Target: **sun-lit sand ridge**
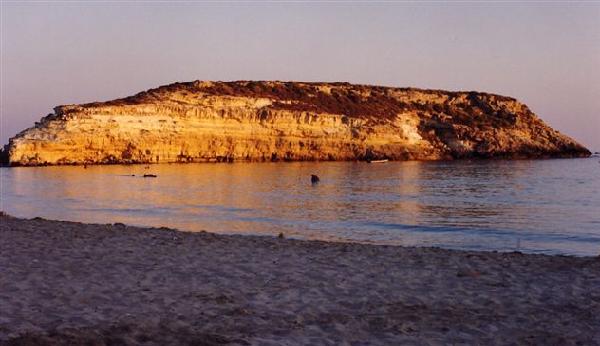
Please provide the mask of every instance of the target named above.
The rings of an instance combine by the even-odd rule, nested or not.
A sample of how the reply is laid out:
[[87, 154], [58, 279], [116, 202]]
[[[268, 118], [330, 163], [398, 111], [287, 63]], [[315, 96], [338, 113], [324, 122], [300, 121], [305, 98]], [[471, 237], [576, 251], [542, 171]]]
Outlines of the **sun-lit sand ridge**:
[[146, 229], [117, 225], [97, 225], [36, 219], [24, 220], [2, 215], [0, 224], [0, 344], [15, 345], [49, 343], [139, 344], [152, 345], [184, 344], [205, 345], [228, 344], [314, 344], [438, 344], [442, 343], [497, 344], [591, 345], [600, 343], [600, 259], [592, 257], [583, 258], [505, 253], [453, 251], [433, 248], [414, 248], [306, 241], [250, 236], [229, 236], [206, 233], [186, 233], [168, 229]]

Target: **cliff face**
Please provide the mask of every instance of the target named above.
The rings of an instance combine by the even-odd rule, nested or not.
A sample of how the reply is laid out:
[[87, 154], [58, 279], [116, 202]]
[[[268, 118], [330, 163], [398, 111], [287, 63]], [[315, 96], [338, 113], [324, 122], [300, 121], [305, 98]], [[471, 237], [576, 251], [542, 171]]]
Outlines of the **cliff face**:
[[408, 160], [412, 159], [427, 160], [478, 157], [573, 157], [590, 155], [589, 151], [573, 140], [547, 126], [524, 105], [512, 98], [478, 92], [453, 92], [355, 85], [343, 83], [249, 82], [197, 82], [177, 83], [149, 90], [130, 97], [101, 103], [60, 106], [33, 127], [25, 130], [10, 139], [7, 150], [9, 165], [188, 162], [308, 160], [360, 160], [377, 159]]

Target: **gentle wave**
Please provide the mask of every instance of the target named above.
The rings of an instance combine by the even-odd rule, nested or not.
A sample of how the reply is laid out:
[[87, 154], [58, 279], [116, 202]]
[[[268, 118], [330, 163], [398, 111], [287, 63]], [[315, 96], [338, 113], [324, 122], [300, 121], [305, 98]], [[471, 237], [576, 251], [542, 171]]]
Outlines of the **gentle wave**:
[[[166, 226], [192, 231], [207, 230], [212, 232], [275, 235], [281, 233], [296, 238], [362, 242], [414, 246], [439, 246], [449, 248], [580, 255], [597, 255], [600, 251], [600, 166], [595, 159], [559, 160], [419, 162], [390, 162], [378, 165], [350, 162], [334, 162], [203, 164], [139, 166], [91, 166], [85, 169], [76, 167], [2, 168], [2, 210], [17, 216], [28, 217], [40, 216], [49, 218], [104, 223], [120, 222], [143, 226]], [[318, 174], [322, 181], [315, 186], [310, 183], [310, 174]], [[148, 171], [159, 176], [152, 179], [135, 179]]]

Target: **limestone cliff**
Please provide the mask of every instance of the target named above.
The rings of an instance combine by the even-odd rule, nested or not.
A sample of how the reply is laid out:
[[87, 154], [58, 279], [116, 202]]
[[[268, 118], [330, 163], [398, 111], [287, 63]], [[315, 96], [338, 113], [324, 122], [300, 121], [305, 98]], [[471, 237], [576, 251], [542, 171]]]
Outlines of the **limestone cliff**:
[[268, 82], [209, 82], [195, 81], [164, 86], [121, 99], [87, 104], [60, 106], [33, 127], [25, 130], [10, 139], [7, 149], [9, 165], [193, 162], [307, 160], [362, 160], [386, 158], [393, 160], [430, 160], [460, 158], [527, 157], [573, 157], [590, 155], [588, 150], [570, 138], [554, 130], [545, 124], [523, 104], [510, 97], [474, 92], [454, 92], [332, 83]]

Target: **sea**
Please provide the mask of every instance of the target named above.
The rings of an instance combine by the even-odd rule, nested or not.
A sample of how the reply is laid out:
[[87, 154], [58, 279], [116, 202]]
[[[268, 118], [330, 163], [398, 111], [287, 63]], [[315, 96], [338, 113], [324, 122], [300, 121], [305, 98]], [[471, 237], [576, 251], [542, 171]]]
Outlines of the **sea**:
[[[27, 218], [37, 217], [95, 223], [122, 223], [139, 226], [167, 227], [194, 232], [204, 230], [217, 233], [274, 236], [281, 234], [289, 238], [490, 251], [516, 251], [531, 253], [594, 256], [600, 255], [600, 157], [574, 159], [441, 161], [429, 162], [416, 161], [375, 163], [355, 162], [228, 163], [135, 165], [28, 167], [1, 167], [1, 209], [10, 215]], [[317, 184], [310, 183], [312, 173], [321, 179]]]

